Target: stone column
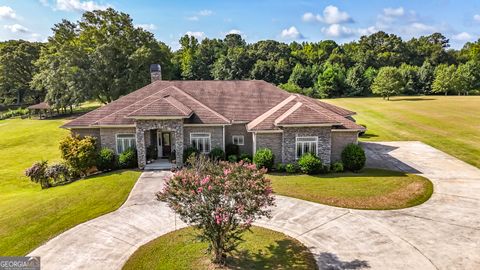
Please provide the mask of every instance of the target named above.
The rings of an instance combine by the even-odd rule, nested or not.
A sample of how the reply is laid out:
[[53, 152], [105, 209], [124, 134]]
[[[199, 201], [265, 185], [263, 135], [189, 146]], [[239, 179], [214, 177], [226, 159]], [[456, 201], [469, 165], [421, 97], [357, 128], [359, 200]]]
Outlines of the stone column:
[[183, 166], [183, 152], [184, 144], [183, 146], [184, 141], [183, 124], [184, 123], [179, 123], [175, 128], [175, 142], [176, 162], [178, 168], [179, 168]]
[[136, 145], [138, 161], [138, 166], [141, 170], [142, 169], [145, 167], [146, 163], [146, 158], [145, 139], [144, 130], [140, 128], [137, 125], [136, 130]]

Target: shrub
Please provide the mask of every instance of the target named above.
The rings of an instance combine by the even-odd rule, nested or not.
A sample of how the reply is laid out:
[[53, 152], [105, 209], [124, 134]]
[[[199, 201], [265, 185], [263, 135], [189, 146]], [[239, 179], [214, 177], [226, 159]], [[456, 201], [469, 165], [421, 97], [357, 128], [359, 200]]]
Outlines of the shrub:
[[285, 172], [286, 169], [286, 165], [282, 163], [278, 163], [276, 166], [276, 168], [275, 168], [277, 172]]
[[225, 158], [225, 153], [221, 148], [217, 147], [216, 147], [212, 149], [209, 154], [209, 157], [214, 160], [224, 160]]
[[237, 156], [235, 155], [229, 155], [228, 157], [228, 161], [233, 163], [237, 162]]
[[271, 170], [273, 166], [274, 162], [274, 155], [270, 149], [265, 148], [263, 149], [258, 149], [254, 156], [253, 161], [257, 166], [257, 168], [265, 168], [269, 170]]
[[343, 163], [341, 162], [336, 162], [332, 164], [331, 169], [334, 173], [336, 173], [343, 172], [344, 170]]
[[265, 169], [258, 170], [255, 165], [238, 163], [218, 162], [207, 159], [203, 156], [193, 157], [188, 160], [192, 166], [181, 170], [165, 183], [164, 189], [156, 194], [158, 200], [166, 202], [172, 210], [178, 214], [181, 220], [199, 230], [199, 239], [209, 243], [208, 251], [213, 253], [213, 262], [221, 265], [225, 264], [227, 255], [234, 251], [242, 240], [242, 234], [249, 229], [255, 219], [263, 217], [270, 217], [271, 211], [269, 207], [275, 205], [270, 181], [264, 177]]
[[137, 154], [135, 149], [133, 148], [129, 148], [120, 154], [118, 160], [119, 166], [122, 168], [136, 168], [138, 165]]
[[54, 183], [57, 183], [68, 182], [72, 180], [72, 176], [70, 172], [70, 168], [64, 163], [56, 163], [47, 167], [45, 172], [45, 176], [52, 179]]
[[290, 164], [286, 164], [285, 169], [286, 172], [290, 174], [298, 173], [299, 172], [299, 168], [298, 164], [294, 163], [288, 163]]
[[298, 164], [302, 172], [308, 174], [315, 174], [320, 173], [323, 169], [322, 161], [315, 155], [311, 153], [306, 153], [299, 159]]
[[30, 178], [31, 181], [35, 183], [40, 183], [42, 190], [51, 186], [49, 182], [48, 178], [46, 175], [46, 171], [48, 166], [48, 162], [46, 161], [39, 161], [34, 163], [31, 167], [25, 170], [25, 175]]
[[95, 138], [88, 136], [82, 138], [79, 136], [72, 136], [65, 137], [60, 143], [60, 149], [62, 157], [72, 169], [78, 172], [83, 176], [87, 175], [87, 171], [92, 167], [95, 166], [97, 159], [97, 153], [96, 142]]
[[253, 157], [250, 155], [246, 153], [242, 153], [239, 157], [239, 160], [241, 160], [247, 163], [252, 163]]
[[199, 153], [198, 149], [195, 148], [191, 146], [184, 149], [183, 158], [184, 163], [186, 163], [188, 159], [193, 155], [191, 154], [195, 154], [196, 157]]
[[239, 156], [240, 152], [239, 147], [240, 146], [231, 143], [227, 144], [225, 148], [226, 154], [227, 156], [234, 155]]
[[25, 108], [26, 109], [19, 108], [14, 110], [10, 109], [8, 111], [1, 114], [0, 115], [0, 120], [2, 120], [18, 116], [24, 116], [29, 114], [29, 110]]
[[105, 171], [114, 170], [117, 166], [117, 157], [115, 153], [112, 149], [108, 148], [102, 148], [99, 153], [98, 155], [97, 164], [97, 168], [101, 171]]
[[364, 150], [358, 145], [356, 144], [348, 144], [344, 149], [341, 154], [341, 158], [345, 169], [355, 172], [360, 170], [365, 166], [366, 158]]
[[365, 133], [367, 129], [367, 126], [364, 124], [359, 124], [365, 128], [365, 130], [360, 132], [359, 135], [359, 136], [363, 136]]

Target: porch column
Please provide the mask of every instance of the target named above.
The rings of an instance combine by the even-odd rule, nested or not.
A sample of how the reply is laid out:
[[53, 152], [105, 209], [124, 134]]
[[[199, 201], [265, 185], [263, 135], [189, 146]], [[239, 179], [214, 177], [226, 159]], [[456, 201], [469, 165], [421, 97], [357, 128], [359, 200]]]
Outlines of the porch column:
[[146, 156], [145, 143], [145, 139], [144, 130], [137, 127], [136, 128], [136, 145], [138, 161], [138, 166], [141, 170], [142, 169], [145, 167], [146, 163]]
[[183, 156], [184, 140], [183, 123], [180, 122], [175, 129], [175, 145], [176, 161], [177, 167], [180, 168], [183, 166]]

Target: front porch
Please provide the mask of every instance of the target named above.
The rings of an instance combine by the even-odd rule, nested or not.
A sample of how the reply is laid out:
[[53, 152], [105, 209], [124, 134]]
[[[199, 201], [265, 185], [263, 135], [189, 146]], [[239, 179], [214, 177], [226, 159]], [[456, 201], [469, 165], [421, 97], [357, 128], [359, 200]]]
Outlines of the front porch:
[[[179, 167], [183, 166], [183, 121], [179, 119], [157, 120], [141, 120], [137, 119], [136, 124], [136, 144], [138, 159], [138, 165], [140, 169], [152, 170], [153, 169], [171, 169], [172, 166]], [[150, 160], [149, 164], [146, 163]]]

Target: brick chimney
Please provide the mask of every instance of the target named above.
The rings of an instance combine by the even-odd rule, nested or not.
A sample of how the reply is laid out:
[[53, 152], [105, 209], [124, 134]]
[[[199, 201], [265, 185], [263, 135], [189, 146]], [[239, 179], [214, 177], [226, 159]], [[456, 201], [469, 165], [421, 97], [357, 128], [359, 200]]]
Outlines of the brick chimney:
[[154, 81], [162, 80], [161, 68], [160, 64], [152, 64], [150, 66], [151, 80], [152, 84]]

